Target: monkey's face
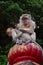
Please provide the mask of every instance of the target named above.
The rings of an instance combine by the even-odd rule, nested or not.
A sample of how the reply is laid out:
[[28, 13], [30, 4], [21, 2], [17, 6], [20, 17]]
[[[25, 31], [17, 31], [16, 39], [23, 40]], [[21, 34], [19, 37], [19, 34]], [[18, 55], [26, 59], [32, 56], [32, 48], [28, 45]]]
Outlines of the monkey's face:
[[24, 17], [21, 19], [23, 24], [26, 25], [28, 25], [30, 21], [28, 17]]
[[26, 15], [22, 15], [21, 18], [21, 22], [25, 25], [27, 25], [30, 21], [30, 15], [26, 14], [28, 15], [24, 14]]
[[9, 28], [6, 30], [6, 34], [10, 37], [12, 37], [12, 30], [13, 29]]

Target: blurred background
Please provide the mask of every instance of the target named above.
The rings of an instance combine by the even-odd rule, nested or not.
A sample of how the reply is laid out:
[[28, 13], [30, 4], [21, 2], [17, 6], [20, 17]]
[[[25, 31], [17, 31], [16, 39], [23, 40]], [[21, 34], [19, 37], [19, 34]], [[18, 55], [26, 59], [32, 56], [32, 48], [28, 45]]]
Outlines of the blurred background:
[[7, 61], [7, 55], [10, 48], [11, 47], [15, 44], [12, 43], [12, 39], [7, 36], [6, 34], [6, 30], [7, 28], [12, 26], [13, 27], [15, 28], [15, 26], [19, 21], [19, 17], [24, 13], [28, 13], [32, 15], [32, 19], [36, 22], [36, 29], [35, 30], [37, 38], [37, 42], [43, 47], [43, 0], [0, 0], [0, 65], [6, 65]]

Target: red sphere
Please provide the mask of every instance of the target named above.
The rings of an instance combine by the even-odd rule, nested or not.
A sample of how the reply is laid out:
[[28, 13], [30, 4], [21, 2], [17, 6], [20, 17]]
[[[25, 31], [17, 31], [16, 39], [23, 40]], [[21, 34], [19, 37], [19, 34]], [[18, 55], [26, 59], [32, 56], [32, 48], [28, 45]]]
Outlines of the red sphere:
[[12, 47], [9, 52], [8, 57], [9, 64], [12, 65], [16, 63], [21, 61], [30, 60], [39, 64], [42, 64], [43, 60], [42, 62], [42, 50], [40, 46], [40, 45], [34, 43], [30, 43], [26, 45], [21, 44], [23, 45], [19, 45], [17, 44]]

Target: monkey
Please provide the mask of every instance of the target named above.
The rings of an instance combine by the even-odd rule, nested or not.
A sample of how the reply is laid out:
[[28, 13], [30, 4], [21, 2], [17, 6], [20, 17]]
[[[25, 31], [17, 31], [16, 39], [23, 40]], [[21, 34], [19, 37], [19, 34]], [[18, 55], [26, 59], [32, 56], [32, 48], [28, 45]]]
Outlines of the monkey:
[[[26, 37], [32, 36], [31, 37], [31, 39], [35, 41], [36, 41], [36, 33], [34, 31], [36, 27], [36, 23], [31, 19], [31, 15], [29, 14], [23, 14], [20, 16], [19, 23], [18, 25], [17, 23], [17, 28], [20, 30], [29, 34], [30, 35]], [[26, 36], [26, 35], [25, 34], [25, 36]]]

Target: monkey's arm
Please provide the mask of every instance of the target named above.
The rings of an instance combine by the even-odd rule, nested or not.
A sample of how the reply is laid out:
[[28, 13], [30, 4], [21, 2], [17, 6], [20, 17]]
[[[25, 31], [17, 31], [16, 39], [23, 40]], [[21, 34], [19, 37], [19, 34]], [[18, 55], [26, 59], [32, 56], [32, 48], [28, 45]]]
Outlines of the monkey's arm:
[[22, 32], [16, 29], [15, 28], [12, 32], [12, 37], [14, 41], [22, 34]]
[[20, 31], [24, 32], [25, 34], [25, 32], [29, 33], [33, 33], [34, 31], [32, 27], [28, 28], [20, 28]]
[[19, 30], [15, 29], [17, 36], [18, 37], [23, 33]]

